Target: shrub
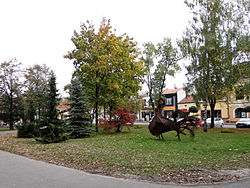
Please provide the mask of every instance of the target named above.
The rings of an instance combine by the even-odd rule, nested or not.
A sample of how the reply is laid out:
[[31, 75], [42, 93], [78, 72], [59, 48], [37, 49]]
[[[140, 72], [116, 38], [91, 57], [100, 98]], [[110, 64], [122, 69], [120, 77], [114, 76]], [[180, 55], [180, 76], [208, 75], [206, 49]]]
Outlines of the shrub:
[[193, 106], [192, 105], [189, 109], [189, 112], [193, 113], [197, 113], [198, 111], [197, 107]]
[[31, 138], [39, 136], [39, 122], [35, 121], [36, 122], [30, 122], [24, 123], [18, 126], [17, 127], [18, 130], [17, 135], [20, 138]]
[[223, 129], [222, 128], [221, 133], [232, 133], [234, 132], [230, 129], [226, 128], [227, 129]]
[[36, 138], [37, 141], [47, 144], [50, 143], [55, 143], [64, 141], [68, 139], [68, 133], [66, 133], [66, 128], [63, 124], [62, 122], [56, 122], [55, 124], [51, 123], [42, 122], [40, 129], [40, 138]]
[[115, 111], [109, 112], [110, 113], [108, 114], [113, 116], [108, 120], [103, 119], [99, 119], [99, 125], [101, 129], [102, 127], [104, 131], [109, 131], [113, 129], [117, 132], [121, 132], [122, 127], [126, 127], [130, 130], [129, 126], [130, 127], [132, 127], [134, 125], [135, 119], [135, 115], [130, 113], [127, 107], [123, 106], [122, 107], [118, 107]]
[[243, 108], [243, 111], [246, 112], [250, 112], [250, 106], [247, 106]]

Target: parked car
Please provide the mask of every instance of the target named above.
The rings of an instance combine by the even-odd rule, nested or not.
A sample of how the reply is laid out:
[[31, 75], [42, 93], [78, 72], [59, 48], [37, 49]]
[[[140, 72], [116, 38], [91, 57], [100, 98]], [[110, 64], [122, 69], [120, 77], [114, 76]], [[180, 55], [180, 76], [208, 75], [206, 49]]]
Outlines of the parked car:
[[196, 126], [201, 126], [202, 122], [201, 118], [199, 117], [201, 116], [196, 116], [195, 118], [195, 122]]
[[[184, 122], [185, 125], [190, 126], [197, 126], [195, 127], [200, 126], [201, 126], [202, 120], [201, 121], [200, 117], [196, 116], [195, 117], [191, 116], [192, 117], [188, 117], [191, 119], [192, 123], [189, 121]], [[182, 118], [180, 119], [176, 120], [179, 121], [183, 120], [183, 118]]]
[[240, 120], [236, 122], [236, 128], [242, 128], [247, 127], [245, 128], [250, 128], [250, 118], [244, 118], [240, 119]]
[[[223, 127], [224, 126], [224, 122], [223, 119], [219, 118], [214, 118], [214, 126], [217, 127]], [[208, 127], [212, 126], [211, 125], [211, 118], [209, 118], [206, 120]], [[204, 126], [205, 122], [203, 121], [202, 120], [201, 126]]]

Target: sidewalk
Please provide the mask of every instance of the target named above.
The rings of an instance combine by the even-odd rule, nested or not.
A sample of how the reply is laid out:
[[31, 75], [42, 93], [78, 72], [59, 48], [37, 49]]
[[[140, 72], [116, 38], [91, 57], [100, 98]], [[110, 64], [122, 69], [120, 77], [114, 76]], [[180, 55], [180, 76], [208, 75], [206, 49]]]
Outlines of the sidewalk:
[[0, 135], [12, 133], [17, 133], [17, 130], [13, 130], [9, 131], [0, 131]]
[[249, 187], [250, 179], [246, 179], [236, 182], [217, 184], [219, 185], [183, 186], [168, 184], [163, 185], [145, 182], [141, 182], [134, 180], [128, 180], [86, 173], [82, 171], [77, 170], [54, 165], [43, 162], [30, 159], [20, 156], [6, 152], [0, 150], [0, 187], [3, 188], [175, 188], [180, 187], [184, 188], [188, 187], [203, 188], [235, 188], [233, 187], [241, 188], [245, 188]]

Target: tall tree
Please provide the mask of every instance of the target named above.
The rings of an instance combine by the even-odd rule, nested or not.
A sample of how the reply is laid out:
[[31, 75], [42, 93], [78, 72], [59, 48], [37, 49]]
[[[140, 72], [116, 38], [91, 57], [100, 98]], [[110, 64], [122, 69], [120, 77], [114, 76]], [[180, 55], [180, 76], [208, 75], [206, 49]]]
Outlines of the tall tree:
[[81, 138], [86, 137], [90, 135], [91, 131], [89, 128], [92, 124], [91, 123], [91, 110], [90, 105], [87, 100], [88, 98], [85, 93], [85, 91], [81, 84], [81, 83], [77, 77], [76, 78], [72, 78], [71, 83], [69, 90], [69, 96], [70, 94], [69, 101], [70, 108], [69, 111], [69, 116], [68, 114], [69, 120], [68, 118], [69, 124], [69, 128], [71, 132], [70, 137], [73, 138]]
[[[145, 43], [144, 46], [144, 50], [143, 52], [145, 57], [144, 58], [146, 69], [147, 67], [146, 83], [148, 87], [148, 94], [150, 99], [150, 103], [154, 111], [155, 111], [155, 106], [156, 102], [160, 99], [163, 90], [166, 85], [166, 80], [168, 75], [172, 76], [176, 75], [174, 74], [181, 69], [179, 65], [178, 66], [178, 61], [182, 59], [181, 55], [178, 50], [178, 49], [173, 46], [170, 38], [164, 38], [162, 42], [158, 44], [156, 48], [152, 43]], [[155, 60], [159, 60], [157, 64], [154, 63]]]
[[155, 62], [154, 62], [157, 56], [157, 50], [154, 44], [150, 42], [146, 42], [148, 43], [144, 43], [143, 46], [144, 47], [143, 54], [144, 55], [142, 58], [144, 61], [145, 67], [147, 72], [146, 73], [146, 77], [145, 81], [148, 89], [147, 93], [149, 97], [150, 103], [150, 104], [152, 107], [153, 111], [155, 111], [155, 101], [153, 91], [154, 93], [154, 74]]
[[228, 91], [231, 91], [235, 84], [239, 81], [241, 70], [240, 65], [242, 62], [249, 61], [249, 44], [247, 45], [242, 39], [249, 35], [249, 25], [246, 23], [249, 19], [247, 13], [247, 9], [249, 6], [249, 1], [239, 0], [228, 1], [218, 0], [186, 0], [185, 2], [192, 11], [193, 13], [193, 20], [189, 23], [190, 27], [186, 31], [180, 44], [184, 53], [186, 53], [191, 60], [191, 64], [187, 68], [187, 76], [188, 82], [186, 85], [186, 90], [195, 94], [199, 100], [202, 100], [209, 103], [211, 110], [211, 116], [212, 120], [211, 127], [214, 127], [214, 111], [216, 100], [221, 99], [227, 95]]
[[20, 119], [21, 116], [20, 111], [22, 108], [21, 100], [22, 98], [21, 91], [22, 93], [22, 84], [20, 80], [22, 76], [21, 63], [16, 60], [17, 59], [13, 59], [7, 62], [8, 61], [6, 61], [0, 64], [0, 98], [1, 102], [0, 111], [1, 115], [9, 124], [11, 130], [15, 128], [14, 127], [13, 124]]
[[25, 81], [26, 91], [25, 93], [27, 101], [27, 109], [31, 98], [34, 104], [32, 104], [35, 111], [34, 112], [38, 117], [40, 120], [41, 112], [42, 110], [46, 110], [44, 105], [46, 102], [46, 94], [49, 80], [53, 73], [53, 71], [48, 67], [44, 64], [42, 66], [37, 64], [36, 64], [26, 69], [25, 74]]
[[53, 73], [51, 77], [49, 80], [49, 86], [47, 92], [46, 112], [43, 114], [40, 123], [40, 134], [41, 138], [37, 138], [36, 140], [43, 143], [51, 143], [65, 141], [68, 137], [66, 133], [66, 128], [63, 122], [59, 121], [58, 118], [58, 113], [56, 108], [59, 103], [58, 92], [56, 88], [56, 78], [54, 74]]
[[87, 24], [82, 24], [80, 33], [74, 32], [72, 40], [76, 48], [64, 57], [74, 60], [74, 65], [81, 78], [82, 85], [86, 88], [86, 94], [90, 97], [88, 102], [92, 103], [95, 109], [96, 126], [96, 130], [98, 133], [98, 110], [100, 106], [108, 106], [115, 107], [118, 103], [126, 101], [132, 96], [136, 96], [138, 91], [140, 88], [140, 83], [144, 75], [143, 62], [138, 60], [137, 58], [139, 54], [134, 41], [125, 34], [121, 36], [117, 36], [113, 31], [109, 20], [108, 22], [104, 17], [98, 32], [95, 32], [94, 25], [87, 21]]
[[58, 113], [57, 108], [56, 108], [59, 103], [59, 100], [58, 95], [59, 97], [58, 91], [56, 87], [56, 78], [54, 74], [52, 74], [51, 78], [49, 80], [49, 86], [47, 92], [47, 105], [46, 110], [47, 108], [46, 116], [47, 120], [49, 123], [53, 123], [57, 121], [58, 117]]

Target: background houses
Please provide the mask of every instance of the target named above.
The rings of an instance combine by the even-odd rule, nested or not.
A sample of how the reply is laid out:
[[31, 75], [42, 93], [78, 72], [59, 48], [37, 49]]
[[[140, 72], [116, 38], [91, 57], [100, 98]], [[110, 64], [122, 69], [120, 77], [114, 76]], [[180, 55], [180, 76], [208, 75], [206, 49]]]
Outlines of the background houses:
[[165, 118], [166, 117], [169, 117], [172, 112], [178, 109], [178, 103], [183, 99], [186, 97], [185, 90], [184, 92], [183, 88], [176, 88], [174, 89], [165, 89], [162, 94], [166, 99], [166, 105], [163, 109]]
[[[249, 96], [240, 95], [236, 92], [232, 92], [227, 100], [217, 100], [215, 107], [215, 117], [222, 118], [226, 122], [235, 122], [242, 118], [250, 118], [250, 112], [243, 112], [243, 108], [250, 105]], [[188, 111], [191, 106], [195, 106], [199, 109], [198, 113], [190, 115], [199, 115], [203, 120], [205, 111], [204, 106], [204, 102], [200, 101], [198, 107], [196, 104], [192, 96], [187, 96], [183, 88], [176, 88], [172, 89], [165, 89], [162, 94], [166, 100], [166, 105], [163, 109], [165, 118], [169, 116], [172, 112], [177, 109], [184, 111]], [[148, 104], [149, 97], [144, 94], [141, 98], [142, 103], [142, 107], [137, 116], [137, 119], [145, 121], [150, 121], [153, 115], [153, 109]], [[207, 117], [211, 117], [211, 112], [209, 104], [207, 107]]]

